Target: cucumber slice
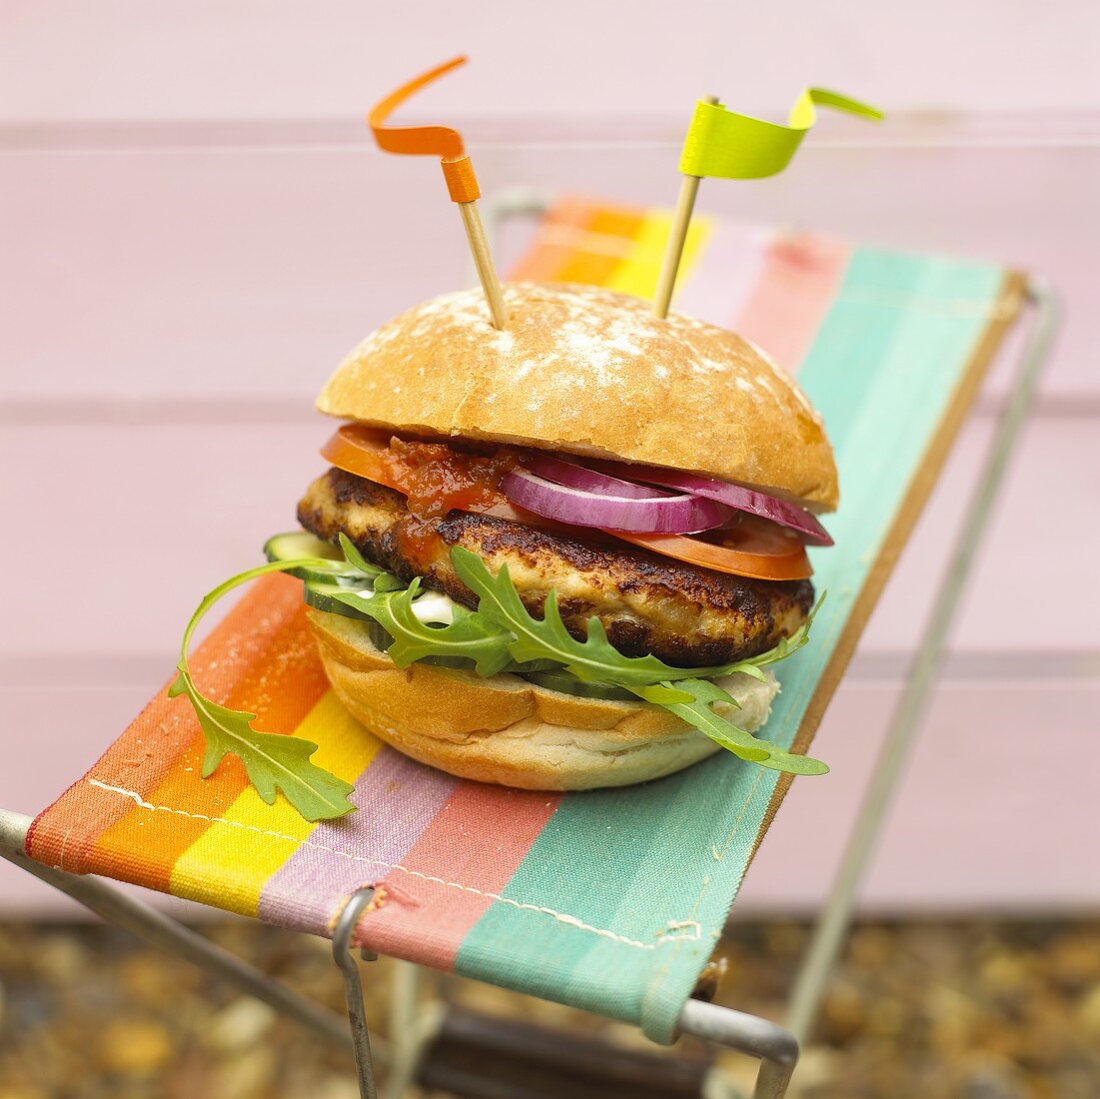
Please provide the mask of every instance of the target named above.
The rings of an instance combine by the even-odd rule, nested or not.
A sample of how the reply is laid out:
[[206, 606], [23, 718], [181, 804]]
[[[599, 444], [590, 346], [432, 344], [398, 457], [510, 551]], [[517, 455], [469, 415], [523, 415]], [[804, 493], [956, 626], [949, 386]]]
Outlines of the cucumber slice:
[[343, 560], [342, 555], [336, 546], [305, 531], [296, 531], [272, 535], [265, 544], [264, 551], [270, 561], [283, 561], [303, 557], [327, 558], [339, 563]]
[[330, 577], [328, 579], [308, 578], [304, 586], [304, 597], [307, 604], [319, 610], [373, 623], [373, 619], [344, 602], [333, 597], [336, 593], [343, 594], [353, 591], [360, 590], [369, 595], [371, 587], [364, 585], [357, 588], [336, 581]]
[[526, 672], [523, 677], [540, 686], [563, 693], [583, 697], [621, 701], [638, 701], [638, 697], [622, 688], [608, 685], [583, 681], [563, 670]]
[[352, 578], [362, 576], [360, 572], [346, 562], [338, 549], [331, 544], [307, 532], [298, 531], [274, 535], [265, 543], [264, 552], [269, 561], [286, 561], [306, 557], [320, 558], [331, 562], [331, 566], [320, 564], [287, 570], [288, 574], [304, 580], [332, 581], [335, 577]]

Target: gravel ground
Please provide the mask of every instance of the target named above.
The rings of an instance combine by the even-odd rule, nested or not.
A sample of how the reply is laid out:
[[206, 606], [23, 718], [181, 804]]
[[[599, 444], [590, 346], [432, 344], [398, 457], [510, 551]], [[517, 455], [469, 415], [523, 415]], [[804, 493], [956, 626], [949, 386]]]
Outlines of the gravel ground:
[[[807, 1099], [1086, 1099], [1100, 1098], [1100, 920], [1068, 922], [865, 923], [857, 927], [826, 1002], [816, 1040], [806, 1052], [792, 1094]], [[262, 1099], [357, 1099], [347, 1059], [257, 1003], [111, 929], [97, 925], [0, 925], [0, 1099]], [[808, 931], [802, 923], [738, 924], [721, 947], [729, 966], [717, 999], [777, 1019]], [[245, 922], [203, 924], [205, 933], [290, 984], [340, 1010], [343, 995], [325, 942]], [[446, 980], [447, 995], [480, 1010], [603, 1035], [621, 1044], [652, 1049], [633, 1029], [468, 982]], [[384, 1033], [388, 963], [382, 959], [363, 970], [371, 998], [372, 1026]], [[732, 1055], [723, 1062], [730, 1075], [749, 1086], [755, 1062]]]

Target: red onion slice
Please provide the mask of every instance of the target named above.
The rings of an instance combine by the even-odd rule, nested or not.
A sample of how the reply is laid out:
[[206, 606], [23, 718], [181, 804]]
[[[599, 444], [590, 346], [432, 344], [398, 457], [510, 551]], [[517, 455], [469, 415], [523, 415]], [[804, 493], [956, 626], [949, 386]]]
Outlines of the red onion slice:
[[640, 533], [692, 533], [719, 527], [730, 518], [730, 509], [716, 502], [688, 494], [652, 496], [644, 498], [602, 494], [554, 483], [524, 469], [515, 469], [502, 478], [501, 489], [511, 502], [544, 517], [579, 526], [621, 530]]
[[637, 499], [666, 498], [672, 494], [666, 490], [615, 477], [575, 463], [540, 454], [525, 455], [522, 461], [523, 467], [541, 478], [578, 490], [603, 495]]
[[678, 490], [721, 503], [736, 510], [748, 512], [773, 521], [798, 532], [805, 542], [816, 545], [829, 546], [834, 544], [832, 537], [811, 513], [804, 509], [775, 497], [731, 483], [659, 467], [639, 466], [616, 462], [599, 462], [600, 468], [614, 475], [630, 477], [637, 480]]

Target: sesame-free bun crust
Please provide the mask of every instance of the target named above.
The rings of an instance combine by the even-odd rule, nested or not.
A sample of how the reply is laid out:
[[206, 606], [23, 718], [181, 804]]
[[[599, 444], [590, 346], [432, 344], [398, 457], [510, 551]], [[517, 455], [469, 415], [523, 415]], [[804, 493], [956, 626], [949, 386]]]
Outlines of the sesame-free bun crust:
[[665, 466], [747, 485], [818, 511], [834, 510], [838, 501], [837, 470], [820, 418], [795, 383], [757, 347], [728, 331], [679, 314], [656, 318], [648, 301], [598, 288], [571, 284], [514, 283], [503, 289], [509, 316], [506, 330], [493, 329], [481, 289], [447, 294], [409, 310], [368, 337], [348, 357], [321, 391], [316, 407], [331, 415], [411, 434], [449, 436], [538, 447], [559, 452]]
[[[462, 778], [527, 789], [572, 790], [628, 785], [676, 772], [719, 750], [716, 744], [667, 711], [645, 703], [581, 698], [540, 687], [508, 673], [481, 680], [475, 673], [415, 663], [402, 670], [371, 642], [365, 623], [310, 608], [308, 616], [328, 679], [342, 703], [368, 730], [407, 756]], [[741, 703], [737, 723], [751, 732], [764, 723], [779, 686], [771, 675], [763, 682], [738, 674], [718, 681]]]

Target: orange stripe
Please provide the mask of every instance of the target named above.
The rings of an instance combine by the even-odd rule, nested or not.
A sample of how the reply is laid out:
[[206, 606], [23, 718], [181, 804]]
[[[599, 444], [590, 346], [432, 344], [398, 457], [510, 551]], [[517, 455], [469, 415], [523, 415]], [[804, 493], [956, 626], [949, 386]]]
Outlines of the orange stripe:
[[629, 253], [629, 246], [645, 221], [643, 213], [626, 208], [599, 207], [592, 211], [581, 226], [583, 231], [593, 234], [595, 239], [608, 238], [607, 244], [613, 245], [617, 239], [623, 242], [622, 254], [616, 254], [612, 251], [590, 251], [586, 249], [583, 232], [578, 234], [577, 243], [571, 257], [561, 268], [556, 276], [559, 281], [598, 285], [604, 286]]
[[604, 285], [621, 263], [621, 259], [611, 255], [582, 251], [570, 251], [554, 277], [555, 281], [600, 286]]
[[[279, 630], [260, 659], [250, 666], [230, 693], [225, 705], [257, 714], [254, 726], [265, 731], [292, 734], [328, 688], [299, 592], [296, 613]], [[101, 836], [96, 845], [96, 858], [109, 864], [133, 860], [133, 852], [140, 852], [142, 885], [168, 892], [175, 860], [210, 827], [205, 820], [159, 814], [153, 817], [136, 806]], [[204, 742], [200, 731], [146, 800], [158, 805], [187, 806], [189, 814], [222, 817], [248, 784], [243, 765], [233, 756], [224, 760], [206, 781], [200, 777]], [[202, 678], [195, 678], [200, 689], [206, 689]], [[178, 705], [187, 706], [187, 701], [179, 698]]]
[[511, 281], [525, 280], [552, 281], [557, 278], [557, 273], [572, 254], [572, 247], [563, 243], [552, 243], [556, 235], [571, 228], [578, 229], [586, 223], [591, 205], [578, 199], [564, 199], [557, 202], [540, 221], [535, 240], [508, 274]]
[[632, 239], [645, 221], [647, 212], [638, 208], [618, 206], [605, 206], [601, 205], [596, 207], [586, 227], [593, 232]]
[[840, 287], [851, 252], [851, 246], [840, 240], [822, 235], [801, 234], [776, 238], [765, 255], [759, 281], [747, 300], [732, 329], [757, 344], [788, 372], [795, 373], [801, 366]]
[[565, 245], [542, 242], [529, 251], [510, 271], [508, 277], [508, 281], [556, 281], [560, 270], [566, 265], [573, 254], [573, 250]]
[[[31, 825], [26, 847], [34, 859], [78, 873], [86, 871], [97, 839], [130, 811], [125, 799], [95, 797], [85, 778], [128, 789], [147, 799], [195, 737], [198, 726], [190, 706], [182, 699], [167, 699], [167, 683], [99, 760], [86, 777], [79, 780]], [[221, 703], [279, 630], [302, 606], [300, 584], [286, 576], [263, 577], [229, 612], [190, 658], [193, 675], [210, 697]]]
[[514, 280], [564, 281], [603, 285], [622, 260], [622, 256], [585, 248], [585, 233], [610, 237], [613, 245], [616, 237], [624, 241], [623, 256], [629, 253], [629, 244], [644, 220], [644, 214], [630, 207], [608, 207], [580, 197], [559, 200], [542, 220], [537, 237], [525, 255], [513, 269], [509, 277]]

